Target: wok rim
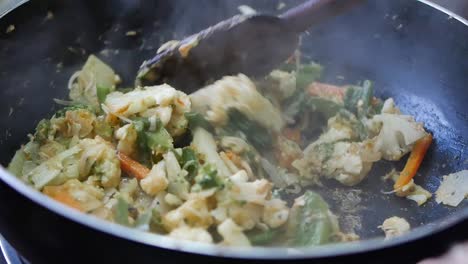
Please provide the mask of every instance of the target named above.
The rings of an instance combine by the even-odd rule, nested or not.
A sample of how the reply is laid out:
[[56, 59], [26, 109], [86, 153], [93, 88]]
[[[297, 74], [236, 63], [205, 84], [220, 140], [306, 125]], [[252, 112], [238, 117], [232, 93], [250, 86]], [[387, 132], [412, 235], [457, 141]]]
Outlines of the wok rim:
[[293, 259], [324, 258], [356, 254], [383, 249], [414, 241], [445, 230], [459, 223], [468, 218], [468, 207], [462, 209], [454, 214], [427, 225], [416, 227], [406, 234], [389, 240], [385, 240], [380, 237], [353, 242], [323, 245], [315, 247], [301, 248], [273, 247], [231, 247], [180, 240], [165, 235], [161, 235], [127, 227], [88, 215], [67, 206], [51, 198], [32, 188], [10, 173], [2, 166], [0, 166], [0, 179], [9, 186], [30, 200], [43, 207], [59, 215], [84, 226], [109, 235], [145, 245], [158, 247], [164, 249], [217, 257], [226, 257], [242, 259], [263, 259], [267, 260], [274, 259], [282, 260]]
[[[241, 259], [250, 259], [281, 260], [323, 258], [350, 255], [373, 251], [380, 250], [415, 241], [433, 234], [439, 233], [463, 221], [468, 219], [468, 206], [453, 214], [428, 224], [414, 228], [407, 234], [388, 240], [377, 237], [360, 241], [304, 248], [268, 247], [253, 247], [249, 248], [231, 247], [180, 240], [166, 236], [147, 232], [113, 223], [78, 211], [63, 204], [47, 196], [27, 185], [0, 165], [0, 179], [7, 185], [33, 202], [48, 210], [69, 220], [100, 232], [129, 241], [163, 249], [216, 257], [225, 257]], [[416, 0], [429, 6], [468, 26], [468, 20], [439, 5], [427, 0]], [[28, 2], [24, 0], [21, 4]], [[1, 18], [5, 14], [0, 14]]]

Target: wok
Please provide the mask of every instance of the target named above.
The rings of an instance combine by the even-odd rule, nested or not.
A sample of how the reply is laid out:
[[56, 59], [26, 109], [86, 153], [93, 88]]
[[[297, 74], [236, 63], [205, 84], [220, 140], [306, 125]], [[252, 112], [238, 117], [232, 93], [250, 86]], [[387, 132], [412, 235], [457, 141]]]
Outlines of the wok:
[[[358, 261], [362, 263], [407, 263], [441, 253], [454, 242], [468, 239], [468, 205], [466, 201], [454, 209], [436, 204], [433, 198], [424, 207], [396, 196], [381, 193], [391, 189], [391, 183], [383, 183], [381, 177], [392, 165], [384, 163], [376, 167], [365, 181], [355, 187], [331, 186], [321, 192], [346, 225], [356, 216], [361, 226], [353, 226], [364, 241], [302, 249], [270, 248], [237, 249], [180, 241], [123, 227], [83, 215], [52, 200], [31, 189], [0, 167], [0, 233], [31, 263], [148, 263], [177, 261], [230, 262], [234, 263], [301, 262], [339, 263]], [[82, 65], [90, 53], [95, 53], [115, 68], [129, 86], [142, 60], [152, 56], [160, 44], [171, 39], [179, 39], [236, 13], [238, 4], [247, 4], [259, 10], [276, 13], [277, 1], [258, 0], [228, 1], [203, 0], [195, 1], [127, 1], [123, 0], [81, 1], [42, 1], [28, 2], [0, 20], [0, 163], [6, 166], [17, 148], [27, 140], [26, 136], [41, 118], [49, 116], [57, 109], [52, 98], [66, 98], [68, 77]], [[326, 71], [322, 81], [339, 84], [354, 83], [366, 79], [374, 80], [378, 96], [386, 98], [392, 96], [404, 112], [416, 116], [434, 136], [435, 140], [415, 180], [431, 192], [436, 190], [443, 175], [467, 168], [468, 118], [467, 112], [468, 92], [468, 22], [448, 15], [422, 2], [403, 0], [374, 0], [334, 19], [310, 29], [301, 42], [305, 58], [324, 64]], [[381, 231], [376, 228], [384, 219], [394, 215], [405, 217], [413, 228], [409, 234], [390, 240], [383, 240]], [[359, 196], [358, 203], [344, 206], [350, 195]], [[14, 23], [16, 30], [7, 34], [3, 29]], [[300, 1], [283, 1], [290, 6]], [[397, 163], [396, 168], [401, 169], [404, 163]]]

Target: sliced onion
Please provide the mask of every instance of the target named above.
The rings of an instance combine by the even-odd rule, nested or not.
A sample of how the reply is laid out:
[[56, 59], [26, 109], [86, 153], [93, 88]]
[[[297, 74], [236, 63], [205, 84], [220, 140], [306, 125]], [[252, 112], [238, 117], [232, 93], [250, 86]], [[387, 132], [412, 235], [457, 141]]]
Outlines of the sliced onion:
[[109, 108], [104, 104], [101, 104], [101, 107], [103, 111], [107, 114], [111, 114], [117, 117], [123, 121], [130, 124], [134, 122], [130, 119], [122, 115], [115, 113], [111, 112]]
[[78, 71], [74, 72], [71, 76], [68, 81], [68, 85], [67, 86], [70, 91], [73, 87], [73, 85], [78, 77], [80, 76], [81, 72], [82, 71]]
[[70, 106], [76, 103], [72, 101], [70, 101], [59, 99], [55, 98], [53, 99], [55, 103], [60, 104], [58, 105]]

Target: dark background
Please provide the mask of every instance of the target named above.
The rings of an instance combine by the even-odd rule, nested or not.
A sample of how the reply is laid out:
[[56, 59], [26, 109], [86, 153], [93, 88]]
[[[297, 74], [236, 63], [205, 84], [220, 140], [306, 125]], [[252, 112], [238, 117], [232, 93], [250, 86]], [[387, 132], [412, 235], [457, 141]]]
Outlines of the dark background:
[[[468, 1], [464, 0], [435, 0], [433, 1], [447, 8], [458, 14], [463, 16], [468, 19]], [[0, 264], [6, 263], [4, 259], [0, 256]], [[2, 0], [0, 0], [0, 5], [2, 2]]]
[[465, 0], [435, 0], [431, 1], [434, 2], [456, 13], [457, 14], [461, 15], [468, 19], [468, 2]]

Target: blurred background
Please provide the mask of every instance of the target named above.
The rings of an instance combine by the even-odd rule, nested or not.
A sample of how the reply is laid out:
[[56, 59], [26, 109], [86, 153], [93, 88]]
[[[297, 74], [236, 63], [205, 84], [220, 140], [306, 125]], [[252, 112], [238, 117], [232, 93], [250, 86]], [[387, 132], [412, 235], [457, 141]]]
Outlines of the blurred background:
[[434, 2], [456, 13], [457, 14], [464, 16], [466, 18], [468, 18], [468, 1], [464, 0], [432, 0], [432, 2]]

